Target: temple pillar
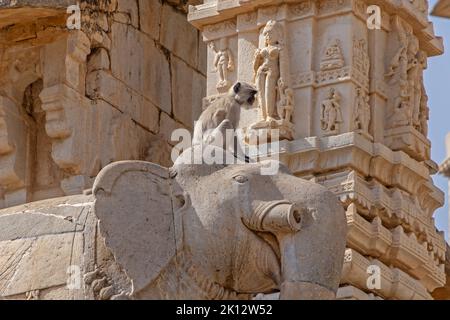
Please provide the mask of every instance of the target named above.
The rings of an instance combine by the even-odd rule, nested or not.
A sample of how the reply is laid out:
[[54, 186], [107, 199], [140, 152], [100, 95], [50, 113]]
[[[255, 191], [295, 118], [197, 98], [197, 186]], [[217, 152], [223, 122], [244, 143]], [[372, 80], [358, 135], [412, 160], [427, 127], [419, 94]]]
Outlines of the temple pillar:
[[[262, 93], [252, 109], [242, 111], [239, 127], [247, 137], [278, 130], [285, 150], [280, 158], [296, 175], [322, 184], [338, 196], [347, 213], [348, 227], [347, 249], [338, 299], [432, 299], [431, 292], [445, 284], [445, 241], [442, 233], [435, 229], [433, 212], [444, 203], [443, 193], [432, 183], [431, 176], [438, 168], [430, 158], [430, 142], [427, 137], [428, 101], [422, 75], [427, 66], [427, 58], [443, 53], [442, 39], [435, 36], [427, 15], [428, 1], [376, 1], [370, 3], [359, 0], [277, 1], [257, 0], [237, 1], [209, 0], [200, 5], [190, 7], [189, 21], [203, 32], [203, 39], [208, 45], [207, 102], [220, 94], [235, 81], [253, 82]], [[381, 14], [379, 27], [368, 28], [368, 5], [377, 5]], [[226, 60], [219, 57], [232, 57], [234, 68], [229, 68]], [[373, 286], [371, 275], [379, 277]]]

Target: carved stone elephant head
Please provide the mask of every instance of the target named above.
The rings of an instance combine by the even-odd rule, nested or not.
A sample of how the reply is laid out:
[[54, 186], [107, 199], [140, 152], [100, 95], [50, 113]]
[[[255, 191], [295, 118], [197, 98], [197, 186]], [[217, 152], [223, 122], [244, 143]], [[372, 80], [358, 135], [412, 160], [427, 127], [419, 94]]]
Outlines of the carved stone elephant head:
[[328, 299], [334, 297], [339, 283], [345, 249], [346, 223], [344, 211], [335, 196], [320, 185], [294, 177], [282, 164], [277, 175], [261, 175], [261, 167], [270, 164], [266, 162], [229, 165], [201, 165], [177, 163], [170, 169], [146, 162], [128, 161], [111, 164], [100, 173], [94, 184], [95, 212], [100, 221], [100, 230], [117, 261], [132, 281], [133, 287], [130, 296], [137, 299], [249, 299], [258, 293], [269, 293], [280, 291], [281, 299]]

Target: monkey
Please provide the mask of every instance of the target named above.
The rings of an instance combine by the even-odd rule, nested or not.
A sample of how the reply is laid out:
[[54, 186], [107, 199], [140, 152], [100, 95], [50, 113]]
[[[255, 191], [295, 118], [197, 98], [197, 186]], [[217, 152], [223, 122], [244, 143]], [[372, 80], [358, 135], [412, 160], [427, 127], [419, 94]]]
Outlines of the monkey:
[[[240, 117], [241, 107], [249, 107], [253, 105], [257, 91], [254, 86], [244, 82], [236, 82], [225, 95], [212, 102], [212, 104], [205, 109], [195, 124], [194, 129], [192, 145], [215, 145], [224, 149], [226, 148], [225, 142], [226, 138], [226, 130], [236, 130]], [[233, 150], [234, 153], [236, 157], [236, 150]]]

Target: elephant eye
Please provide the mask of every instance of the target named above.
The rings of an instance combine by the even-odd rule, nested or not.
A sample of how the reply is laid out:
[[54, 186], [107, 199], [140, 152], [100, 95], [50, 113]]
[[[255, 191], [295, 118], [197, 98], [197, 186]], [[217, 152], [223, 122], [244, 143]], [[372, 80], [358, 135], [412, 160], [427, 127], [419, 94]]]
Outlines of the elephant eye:
[[239, 183], [244, 183], [248, 181], [248, 178], [246, 176], [240, 175], [236, 175], [238, 176], [233, 177], [234, 180]]

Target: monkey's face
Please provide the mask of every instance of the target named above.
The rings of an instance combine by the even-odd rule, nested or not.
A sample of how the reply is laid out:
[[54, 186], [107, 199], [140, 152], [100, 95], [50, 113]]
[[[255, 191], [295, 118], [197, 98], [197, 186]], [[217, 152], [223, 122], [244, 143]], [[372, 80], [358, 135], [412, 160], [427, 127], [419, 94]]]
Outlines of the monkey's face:
[[255, 101], [255, 96], [257, 92], [256, 88], [253, 86], [245, 82], [237, 82], [232, 88], [235, 100], [241, 105], [247, 105], [252, 106]]

